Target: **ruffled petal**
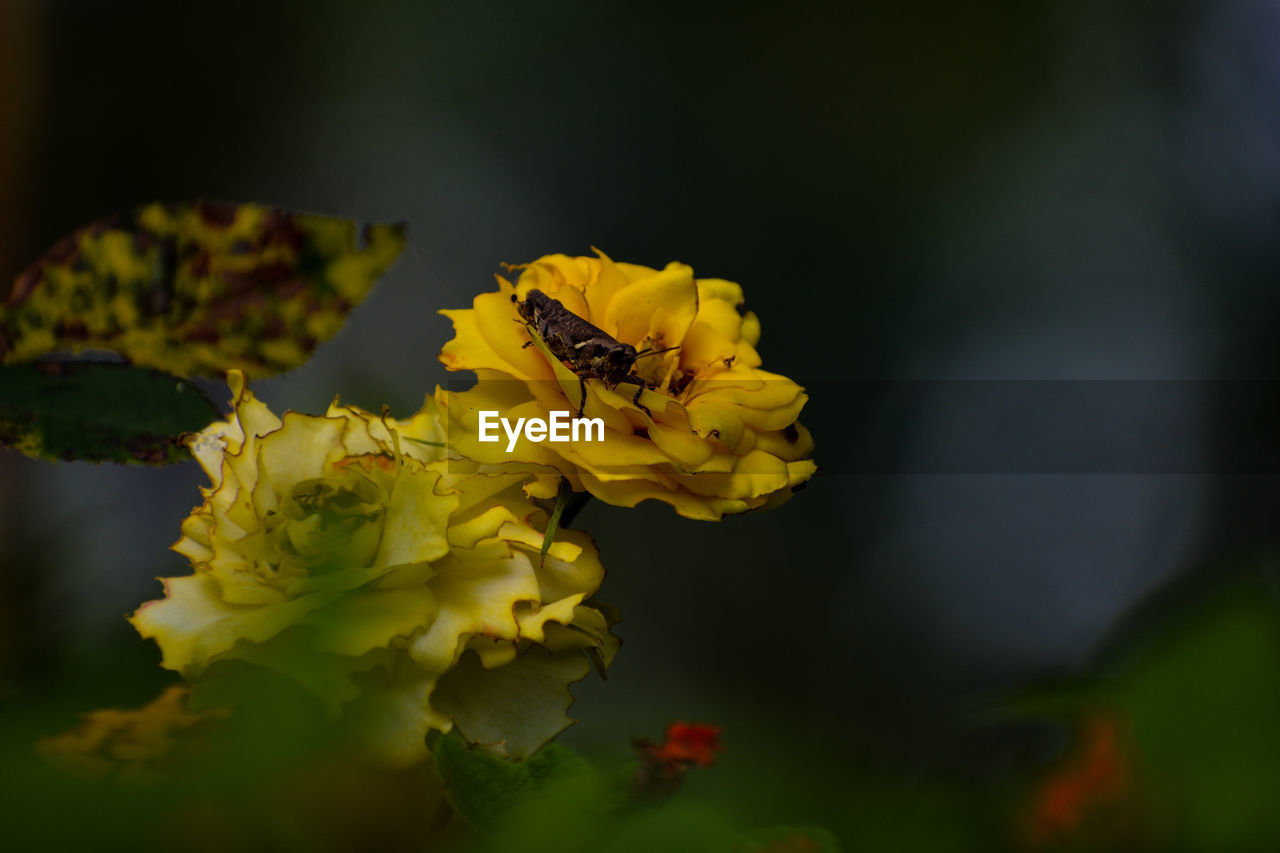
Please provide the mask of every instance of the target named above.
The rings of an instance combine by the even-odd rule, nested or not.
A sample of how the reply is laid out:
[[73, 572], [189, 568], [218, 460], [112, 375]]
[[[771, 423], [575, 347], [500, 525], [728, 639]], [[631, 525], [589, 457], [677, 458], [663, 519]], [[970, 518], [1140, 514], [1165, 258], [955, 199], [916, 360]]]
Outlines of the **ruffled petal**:
[[[510, 298], [524, 299], [535, 287], [625, 344], [675, 350], [636, 359], [628, 382], [611, 387], [603, 379], [579, 377], [585, 366], [564, 363], [527, 327], [488, 322], [490, 353], [466, 359], [444, 358], [451, 370], [475, 369], [479, 383], [469, 391], [436, 394], [439, 411], [449, 426], [449, 443], [458, 454], [507, 470], [522, 468], [539, 481], [526, 487], [526, 494], [551, 497], [549, 471], [559, 473], [570, 484], [614, 505], [631, 506], [648, 499], [662, 500], [687, 517], [706, 519], [779, 505], [814, 468], [798, 465], [812, 450], [812, 440], [797, 420], [809, 397], [795, 381], [760, 369], [759, 322], [752, 312], [741, 313], [744, 297], [740, 284], [720, 279], [695, 279], [689, 266], [673, 262], [662, 270], [616, 262], [597, 250], [597, 257], [546, 256], [528, 264], [511, 266], [521, 274], [513, 286], [501, 278], [499, 292], [484, 295], [486, 312], [509, 319], [516, 313]], [[520, 418], [549, 421], [553, 412], [583, 413], [603, 424], [603, 440], [531, 442], [521, 431], [513, 443], [501, 432], [495, 441], [479, 441], [482, 411], [493, 426], [501, 416], [514, 426]], [[470, 316], [444, 352], [480, 346], [467, 323], [479, 323], [481, 299], [473, 312], [451, 312], [452, 317]], [[508, 364], [517, 345], [546, 369], [534, 380], [530, 369], [516, 370]]]

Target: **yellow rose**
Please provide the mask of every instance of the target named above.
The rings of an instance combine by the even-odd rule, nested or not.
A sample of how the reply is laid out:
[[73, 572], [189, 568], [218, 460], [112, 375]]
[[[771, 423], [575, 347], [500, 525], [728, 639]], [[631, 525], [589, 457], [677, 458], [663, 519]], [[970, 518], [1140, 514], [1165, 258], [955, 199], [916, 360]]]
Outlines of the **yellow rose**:
[[[430, 762], [391, 768], [339, 742], [316, 742], [314, 729], [281, 751], [275, 742], [266, 743], [255, 725], [237, 728], [235, 716], [220, 708], [193, 712], [189, 707], [189, 687], [176, 684], [139, 709], [102, 709], [83, 714], [81, 722], [70, 731], [38, 741], [36, 750], [48, 763], [77, 776], [141, 785], [110, 790], [94, 787], [92, 795], [105, 793], [119, 803], [122, 797], [148, 798], [148, 819], [134, 826], [129, 848], [146, 850], [223, 851], [230, 849], [402, 850], [406, 838], [414, 838], [424, 850], [444, 845], [452, 818], [441, 780]], [[63, 849], [51, 842], [47, 849]]]
[[79, 725], [63, 734], [41, 740], [36, 746], [42, 756], [54, 763], [83, 774], [98, 777], [116, 773], [122, 777], [145, 778], [180, 764], [198, 745], [199, 736], [227, 716], [223, 710], [190, 711], [187, 706], [187, 687], [171, 686], [144, 707], [135, 710], [101, 709], [84, 714]]
[[282, 673], [310, 690], [354, 726], [367, 745], [389, 762], [405, 764], [424, 758], [426, 732], [458, 726], [465, 736], [521, 756], [567, 726], [568, 684], [586, 675], [589, 653], [603, 666], [616, 648], [604, 614], [586, 602], [604, 576], [591, 538], [577, 531], [562, 530], [540, 562], [547, 515], [520, 492], [527, 476], [486, 472], [475, 463], [448, 457], [440, 442], [444, 433], [431, 406], [401, 423], [335, 403], [323, 417], [289, 412], [279, 419], [245, 388], [242, 374], [231, 372], [234, 413], [191, 438], [188, 445], [212, 481], [202, 504], [186, 520], [174, 550], [192, 560], [194, 574], [164, 579], [165, 598], [141, 606], [130, 620], [142, 635], [156, 640], [163, 654], [162, 665], [197, 681], [213, 663], [234, 661]]
[[[744, 298], [740, 285], [719, 279], [695, 279], [691, 267], [673, 262], [662, 270], [614, 262], [600, 252], [597, 257], [546, 256], [530, 264], [510, 267], [522, 271], [514, 285], [498, 276], [499, 291], [476, 296], [471, 309], [443, 311], [453, 322], [455, 335], [439, 356], [449, 370], [473, 370], [481, 381], [469, 391], [437, 394], [437, 406], [448, 415], [450, 445], [465, 456], [490, 464], [517, 463], [557, 470], [578, 491], [586, 491], [611, 504], [629, 507], [649, 498], [667, 502], [682, 516], [704, 520], [779, 504], [814, 473], [811, 437], [797, 419], [807, 399], [801, 387], [788, 378], [762, 370], [756, 348], [761, 328], [753, 312], [740, 313]], [[675, 348], [636, 359], [634, 372], [649, 385], [635, 404], [636, 385], [622, 384], [611, 390], [601, 379], [587, 379], [583, 416], [604, 421], [603, 441], [541, 442], [521, 436], [508, 452], [508, 441], [480, 442], [480, 412], [497, 411], [514, 423], [519, 417], [548, 419], [552, 411], [580, 411], [581, 379], [551, 352], [518, 313], [516, 302], [536, 289], [559, 301], [565, 308], [640, 352]]]

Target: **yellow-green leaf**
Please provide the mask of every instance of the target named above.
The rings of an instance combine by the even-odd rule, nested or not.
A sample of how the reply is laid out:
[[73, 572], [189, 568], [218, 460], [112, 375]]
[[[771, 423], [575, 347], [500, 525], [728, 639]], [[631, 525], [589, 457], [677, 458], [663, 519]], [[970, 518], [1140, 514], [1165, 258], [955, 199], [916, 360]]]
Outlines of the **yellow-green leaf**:
[[112, 350], [135, 363], [183, 375], [218, 376], [235, 367], [255, 379], [303, 364], [317, 344], [331, 337], [404, 247], [404, 227], [398, 224], [370, 224], [360, 238], [356, 222], [252, 204], [198, 203], [150, 204], [128, 214], [91, 224], [65, 238], [18, 276], [6, 305], [0, 311], [0, 351], [6, 364], [29, 361], [52, 351]]

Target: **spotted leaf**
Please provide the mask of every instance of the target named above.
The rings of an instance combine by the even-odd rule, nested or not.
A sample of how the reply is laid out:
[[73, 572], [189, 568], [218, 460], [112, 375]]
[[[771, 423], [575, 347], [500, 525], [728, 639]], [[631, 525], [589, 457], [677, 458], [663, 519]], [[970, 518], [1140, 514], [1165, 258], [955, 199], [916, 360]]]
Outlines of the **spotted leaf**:
[[234, 367], [254, 379], [293, 368], [304, 362], [318, 344], [332, 336], [404, 247], [403, 225], [368, 224], [360, 240], [356, 222], [248, 204], [201, 202], [174, 204], [152, 203], [128, 214], [93, 223], [66, 237], [19, 275], [0, 315], [0, 353], [5, 363], [26, 362], [52, 351], [112, 350], [138, 365], [154, 367], [184, 376], [217, 376]]

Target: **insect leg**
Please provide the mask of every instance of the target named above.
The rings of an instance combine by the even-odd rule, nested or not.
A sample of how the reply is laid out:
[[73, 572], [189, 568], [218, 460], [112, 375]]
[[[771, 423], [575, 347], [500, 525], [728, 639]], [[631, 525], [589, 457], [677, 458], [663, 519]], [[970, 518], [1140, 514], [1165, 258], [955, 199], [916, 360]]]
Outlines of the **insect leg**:
[[585, 406], [586, 396], [585, 379], [579, 374], [580, 388], [580, 402], [578, 414], [579, 419], [583, 417]]
[[652, 419], [652, 413], [644, 404], [640, 402], [640, 397], [644, 391], [648, 387], [644, 381], [638, 377], [634, 376], [627, 376], [619, 380], [617, 384], [637, 384], [637, 391], [633, 398], [633, 403], [643, 411]]
[[[530, 331], [530, 340], [526, 342], [522, 345], [521, 350], [533, 345], [532, 333]], [[513, 321], [524, 327], [528, 330], [529, 328], [528, 324], [518, 318]], [[515, 301], [514, 294], [513, 295], [513, 301]]]
[[652, 417], [652, 413], [645, 405], [640, 402], [640, 396], [646, 388], [645, 384], [643, 382], [638, 385], [636, 393], [633, 399], [633, 403], [643, 410], [647, 416]]

